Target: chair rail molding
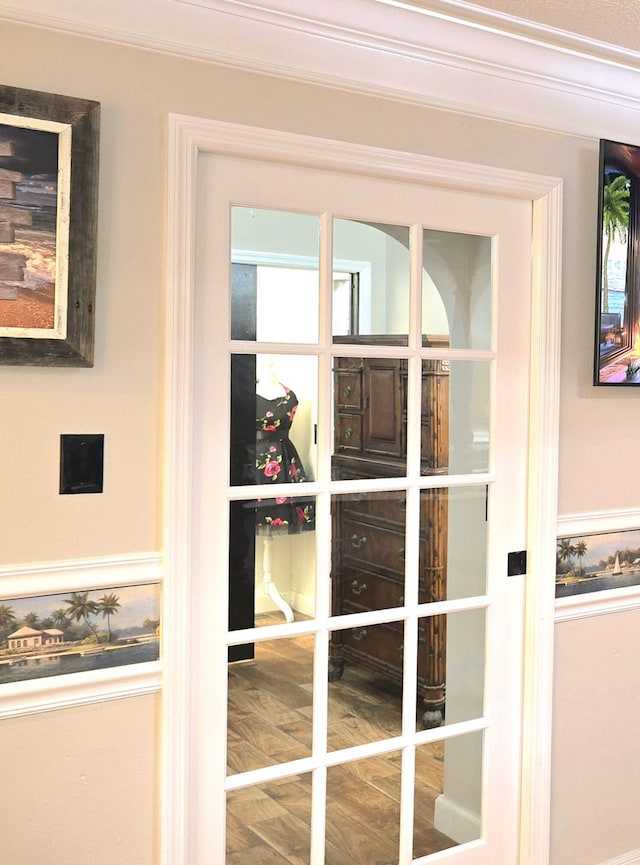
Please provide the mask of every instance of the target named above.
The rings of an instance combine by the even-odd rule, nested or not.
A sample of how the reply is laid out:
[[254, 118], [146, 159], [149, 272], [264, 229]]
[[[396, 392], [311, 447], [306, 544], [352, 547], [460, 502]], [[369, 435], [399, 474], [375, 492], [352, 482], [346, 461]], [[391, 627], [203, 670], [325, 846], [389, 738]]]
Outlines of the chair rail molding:
[[640, 508], [614, 510], [596, 511], [573, 514], [564, 514], [558, 516], [558, 536], [564, 536], [602, 532], [609, 532], [636, 529], [640, 529]]
[[21, 22], [56, 31], [70, 33], [290, 79], [393, 98], [521, 124], [599, 138], [604, 128], [608, 138], [624, 139], [636, 135], [640, 102], [640, 53], [481, 8], [461, 0], [431, 0], [428, 8], [394, 0], [288, 0], [112, 0], [108, 4], [78, 3], [74, 0], [5, 0], [0, 3], [0, 20]]
[[163, 577], [162, 556], [158, 553], [136, 553], [105, 557], [92, 557], [68, 560], [40, 562], [0, 566], [0, 598], [24, 597], [44, 594], [96, 589], [161, 582]]

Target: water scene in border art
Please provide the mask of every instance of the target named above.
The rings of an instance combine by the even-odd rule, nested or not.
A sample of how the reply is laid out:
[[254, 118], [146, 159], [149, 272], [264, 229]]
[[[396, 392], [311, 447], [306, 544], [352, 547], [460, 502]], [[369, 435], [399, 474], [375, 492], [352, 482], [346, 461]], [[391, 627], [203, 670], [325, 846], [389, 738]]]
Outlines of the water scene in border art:
[[157, 660], [159, 656], [160, 626], [160, 584], [144, 585], [103, 589], [0, 600], [0, 684]]
[[620, 532], [613, 532], [558, 538], [556, 554], [556, 597], [562, 597], [584, 593], [640, 585], [640, 530], [628, 530]]

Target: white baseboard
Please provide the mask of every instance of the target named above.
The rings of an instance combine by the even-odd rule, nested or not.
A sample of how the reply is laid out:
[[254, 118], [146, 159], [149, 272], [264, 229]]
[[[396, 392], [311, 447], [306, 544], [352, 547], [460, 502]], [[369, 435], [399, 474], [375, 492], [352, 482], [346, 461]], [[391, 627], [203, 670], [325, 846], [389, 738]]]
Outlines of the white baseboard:
[[293, 609], [306, 616], [313, 617], [315, 614], [315, 600], [313, 596], [304, 595], [297, 592], [292, 592], [291, 603]]
[[480, 815], [462, 807], [444, 794], [440, 794], [435, 801], [434, 820], [434, 828], [459, 844], [465, 843], [477, 840], [482, 836], [482, 829]]
[[[306, 616], [313, 617], [315, 609], [314, 597], [301, 594], [297, 592], [282, 592], [280, 596], [291, 606], [293, 610]], [[278, 608], [270, 597], [263, 594], [256, 596], [255, 609], [257, 614], [276, 612]]]

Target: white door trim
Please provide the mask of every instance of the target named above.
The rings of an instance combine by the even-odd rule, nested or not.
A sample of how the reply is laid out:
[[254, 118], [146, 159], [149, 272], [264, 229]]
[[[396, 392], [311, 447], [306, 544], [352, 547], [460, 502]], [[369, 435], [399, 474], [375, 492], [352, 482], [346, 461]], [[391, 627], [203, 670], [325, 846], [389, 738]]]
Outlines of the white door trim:
[[191, 813], [189, 765], [197, 721], [187, 711], [190, 689], [189, 628], [191, 555], [194, 530], [191, 509], [193, 424], [195, 219], [199, 153], [214, 153], [276, 161], [529, 200], [533, 202], [532, 360], [530, 418], [530, 478], [528, 508], [529, 565], [526, 591], [524, 713], [522, 771], [521, 865], [546, 865], [549, 855], [551, 704], [553, 664], [554, 580], [556, 527], [560, 351], [560, 276], [562, 181], [557, 178], [522, 173], [228, 123], [171, 114], [170, 127], [167, 261], [168, 265], [166, 359], [164, 549], [166, 564], [163, 623], [164, 695], [163, 708], [162, 865], [187, 865]]

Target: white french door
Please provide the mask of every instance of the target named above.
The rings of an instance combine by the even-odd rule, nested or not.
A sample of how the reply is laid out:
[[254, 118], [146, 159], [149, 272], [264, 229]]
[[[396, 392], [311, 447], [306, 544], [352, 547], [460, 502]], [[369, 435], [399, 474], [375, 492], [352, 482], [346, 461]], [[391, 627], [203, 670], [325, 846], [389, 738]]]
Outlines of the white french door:
[[[212, 152], [199, 152], [184, 284], [191, 287], [181, 313], [186, 331], [174, 335], [170, 389], [168, 547], [165, 632], [167, 679], [165, 812], [169, 819], [164, 858], [175, 865], [258, 861], [315, 865], [389, 865], [444, 860], [477, 865], [521, 862], [522, 707], [527, 704], [525, 641], [525, 578], [508, 555], [538, 543], [530, 508], [532, 332], [532, 212], [532, 202], [397, 179]], [[334, 274], [345, 260], [367, 263], [367, 299], [350, 304], [350, 322], [334, 335], [332, 309]], [[312, 279], [276, 274], [265, 291], [232, 276], [237, 261], [288, 261], [304, 261]]]

